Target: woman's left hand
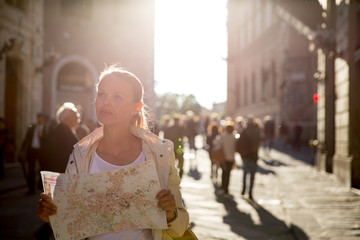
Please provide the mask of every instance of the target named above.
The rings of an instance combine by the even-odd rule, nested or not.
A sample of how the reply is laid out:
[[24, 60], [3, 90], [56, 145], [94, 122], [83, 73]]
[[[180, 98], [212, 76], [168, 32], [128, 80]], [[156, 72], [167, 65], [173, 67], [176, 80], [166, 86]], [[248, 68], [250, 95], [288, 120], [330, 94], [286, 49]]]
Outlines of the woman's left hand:
[[156, 194], [156, 199], [158, 199], [158, 207], [165, 211], [166, 211], [166, 217], [168, 222], [169, 222], [173, 221], [176, 217], [175, 212], [176, 207], [175, 198], [171, 191], [167, 189], [162, 189], [164, 190], [159, 191], [157, 195]]

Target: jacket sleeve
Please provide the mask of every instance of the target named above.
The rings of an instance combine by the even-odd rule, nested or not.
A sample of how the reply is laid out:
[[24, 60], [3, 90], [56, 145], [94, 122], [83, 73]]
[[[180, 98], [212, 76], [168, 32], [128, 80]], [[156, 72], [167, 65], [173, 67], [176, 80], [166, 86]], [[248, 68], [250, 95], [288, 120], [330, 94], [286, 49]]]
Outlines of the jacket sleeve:
[[175, 197], [178, 215], [173, 221], [168, 223], [168, 229], [164, 230], [166, 233], [172, 237], [179, 237], [183, 236], [184, 233], [188, 227], [189, 223], [189, 215], [182, 203], [182, 198], [180, 190], [180, 182], [181, 180], [178, 174], [178, 172], [175, 166], [175, 158], [173, 148], [173, 146], [171, 146], [171, 153], [168, 154], [171, 156], [170, 167], [170, 169], [168, 181], [168, 188]]

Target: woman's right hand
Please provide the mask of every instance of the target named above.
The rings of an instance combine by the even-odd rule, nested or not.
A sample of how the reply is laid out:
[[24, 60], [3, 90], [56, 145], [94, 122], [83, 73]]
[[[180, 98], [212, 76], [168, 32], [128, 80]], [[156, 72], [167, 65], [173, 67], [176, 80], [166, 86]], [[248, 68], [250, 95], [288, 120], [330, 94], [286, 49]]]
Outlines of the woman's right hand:
[[57, 210], [57, 207], [50, 201], [52, 200], [49, 196], [44, 193], [41, 193], [40, 195], [40, 199], [38, 202], [38, 204], [36, 210], [36, 214], [44, 221], [50, 223], [49, 216], [56, 214]]

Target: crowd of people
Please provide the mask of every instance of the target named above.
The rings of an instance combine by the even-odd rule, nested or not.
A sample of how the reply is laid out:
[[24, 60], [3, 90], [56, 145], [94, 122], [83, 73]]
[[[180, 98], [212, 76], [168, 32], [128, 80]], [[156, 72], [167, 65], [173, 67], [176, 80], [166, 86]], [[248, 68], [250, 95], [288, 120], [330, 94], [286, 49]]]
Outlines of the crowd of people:
[[[274, 120], [271, 116], [267, 115], [262, 120], [251, 116], [247, 117], [238, 116], [235, 120], [228, 118], [220, 120], [216, 116], [210, 117], [193, 116], [193, 114], [188, 114], [180, 115], [176, 114], [171, 118], [167, 115], [162, 118], [162, 124], [158, 124], [157, 130], [154, 134], [161, 135], [163, 132], [163, 138], [171, 140], [174, 144], [174, 153], [180, 175], [182, 177], [184, 170], [184, 144], [187, 144], [190, 151], [196, 151], [197, 149], [193, 138], [197, 135], [202, 135], [203, 139], [203, 148], [208, 151], [211, 164], [211, 178], [218, 179], [219, 172], [221, 169], [221, 181], [220, 192], [229, 197], [228, 189], [231, 171], [234, 167], [236, 154], [240, 154], [243, 168], [242, 195], [248, 194], [249, 199], [253, 200], [253, 188], [257, 169], [258, 151], [260, 146], [262, 146], [266, 155], [270, 156], [271, 150], [274, 146], [277, 128], [280, 142], [280, 147], [286, 147], [290, 144], [294, 151], [300, 151], [300, 142], [302, 129], [298, 123], [294, 128], [294, 132], [291, 136], [287, 123], [283, 121], [277, 126]], [[224, 159], [220, 162], [216, 160], [214, 152], [220, 148], [223, 150]]]

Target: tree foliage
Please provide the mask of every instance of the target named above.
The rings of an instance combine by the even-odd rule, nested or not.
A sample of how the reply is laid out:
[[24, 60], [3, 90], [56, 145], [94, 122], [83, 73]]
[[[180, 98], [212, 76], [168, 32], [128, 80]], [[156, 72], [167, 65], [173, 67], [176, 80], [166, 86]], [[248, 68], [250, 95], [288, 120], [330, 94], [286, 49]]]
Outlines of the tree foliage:
[[175, 114], [176, 113], [184, 114], [188, 111], [192, 111], [195, 115], [199, 114], [202, 108], [200, 104], [197, 101], [194, 95], [191, 94], [189, 95], [170, 93], [165, 93], [165, 94], [157, 96], [156, 109], [157, 116], [162, 116], [166, 114], [171, 115]]

